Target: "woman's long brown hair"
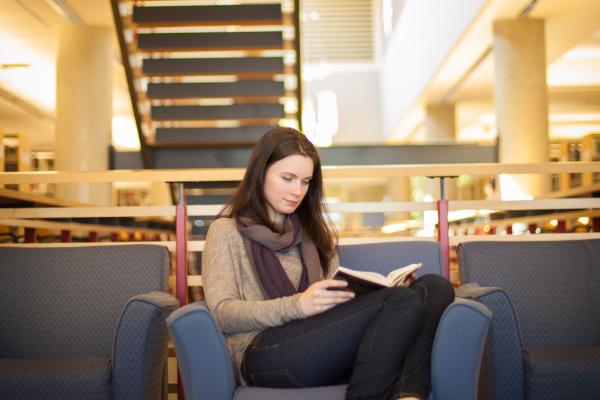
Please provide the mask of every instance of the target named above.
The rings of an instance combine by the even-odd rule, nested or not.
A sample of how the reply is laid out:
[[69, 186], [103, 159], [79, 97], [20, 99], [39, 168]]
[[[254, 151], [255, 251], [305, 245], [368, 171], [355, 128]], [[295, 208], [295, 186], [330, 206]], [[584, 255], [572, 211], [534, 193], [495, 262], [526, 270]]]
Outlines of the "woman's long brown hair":
[[258, 223], [263, 224], [273, 230], [277, 229], [269, 218], [267, 207], [267, 202], [264, 196], [264, 181], [267, 168], [272, 164], [288, 156], [299, 154], [310, 158], [313, 162], [313, 174], [307, 194], [296, 210], [305, 232], [314, 243], [318, 251], [322, 269], [325, 277], [329, 271], [331, 259], [334, 255], [337, 236], [331, 221], [328, 216], [323, 201], [324, 192], [320, 158], [315, 146], [307, 139], [305, 135], [295, 129], [282, 127], [273, 129], [266, 133], [255, 146], [250, 157], [244, 177], [240, 185], [218, 217], [227, 217], [236, 218], [245, 213], [252, 212]]

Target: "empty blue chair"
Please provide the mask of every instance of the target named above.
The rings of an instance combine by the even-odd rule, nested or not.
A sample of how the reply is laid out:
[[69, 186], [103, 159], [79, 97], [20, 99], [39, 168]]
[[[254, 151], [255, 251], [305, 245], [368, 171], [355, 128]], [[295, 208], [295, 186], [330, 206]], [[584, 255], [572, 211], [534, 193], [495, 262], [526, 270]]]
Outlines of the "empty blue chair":
[[595, 400], [600, 398], [600, 240], [538, 241], [523, 241], [518, 242], [488, 241], [462, 243], [458, 249], [461, 275], [463, 283], [479, 284], [471, 288], [478, 301], [486, 305], [493, 313], [490, 329], [489, 347], [484, 358], [491, 360], [484, 374], [490, 382], [485, 392], [496, 400], [559, 399]]
[[0, 399], [89, 400], [158, 400], [167, 398], [166, 368], [168, 333], [165, 319], [178, 305], [177, 299], [167, 293], [168, 285], [169, 253], [165, 247], [152, 245], [94, 245], [83, 247], [40, 248], [0, 247]]

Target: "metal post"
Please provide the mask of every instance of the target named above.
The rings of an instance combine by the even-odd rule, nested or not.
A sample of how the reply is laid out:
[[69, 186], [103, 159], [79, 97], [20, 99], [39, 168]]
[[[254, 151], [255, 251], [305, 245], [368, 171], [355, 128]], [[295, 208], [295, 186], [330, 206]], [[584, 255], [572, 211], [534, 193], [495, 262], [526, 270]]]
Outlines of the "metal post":
[[443, 259], [444, 274], [448, 279], [450, 278], [449, 271], [449, 255], [450, 251], [449, 246], [449, 232], [448, 209], [448, 202], [445, 198], [444, 181], [445, 177], [440, 177], [440, 199], [437, 203], [438, 215], [438, 241], [441, 247]]
[[36, 229], [34, 228], [25, 227], [25, 242], [28, 243], [35, 243], [36, 241]]
[[[176, 295], [181, 306], [187, 304], [187, 225], [186, 227], [187, 217], [184, 193], [184, 187], [183, 183], [178, 183], [179, 199], [176, 208]], [[177, 379], [177, 387], [178, 399], [184, 400], [185, 398], [181, 377], [178, 370]]]
[[61, 230], [61, 242], [65, 243], [70, 242], [72, 241], [71, 232], [68, 230]]
[[187, 216], [185, 202], [183, 183], [178, 183], [179, 195], [179, 200], [176, 209], [176, 294], [181, 306], [187, 304], [187, 228], [186, 224]]
[[594, 217], [596, 218], [592, 218], [592, 231], [595, 232], [600, 232], [600, 217]]

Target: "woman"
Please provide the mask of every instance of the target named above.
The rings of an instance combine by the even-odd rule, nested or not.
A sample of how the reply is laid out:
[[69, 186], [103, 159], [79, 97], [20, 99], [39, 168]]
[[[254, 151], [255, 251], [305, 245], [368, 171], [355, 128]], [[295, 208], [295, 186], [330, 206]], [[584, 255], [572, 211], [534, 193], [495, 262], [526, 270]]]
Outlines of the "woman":
[[285, 388], [319, 386], [349, 382], [346, 399], [425, 399], [430, 391], [430, 353], [437, 325], [443, 311], [454, 298], [453, 289], [447, 280], [437, 275], [427, 275], [414, 280], [409, 287], [382, 289], [355, 298], [352, 292], [341, 290], [347, 283], [330, 277], [338, 264], [336, 254], [336, 238], [329, 222], [324, 219], [322, 171], [317, 151], [302, 133], [290, 128], [276, 128], [266, 133], [254, 148], [243, 180], [221, 215], [210, 226], [204, 250], [202, 267], [207, 305], [218, 321], [223, 331], [240, 380], [250, 385]]

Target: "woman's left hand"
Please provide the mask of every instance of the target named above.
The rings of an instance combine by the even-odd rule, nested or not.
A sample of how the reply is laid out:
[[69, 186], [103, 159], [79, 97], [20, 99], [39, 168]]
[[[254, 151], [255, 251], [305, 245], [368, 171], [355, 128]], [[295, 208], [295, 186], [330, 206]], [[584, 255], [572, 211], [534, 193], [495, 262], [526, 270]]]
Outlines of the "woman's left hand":
[[402, 284], [402, 285], [407, 287], [413, 284], [416, 279], [417, 279], [416, 275], [414, 272], [412, 273], [406, 277]]

